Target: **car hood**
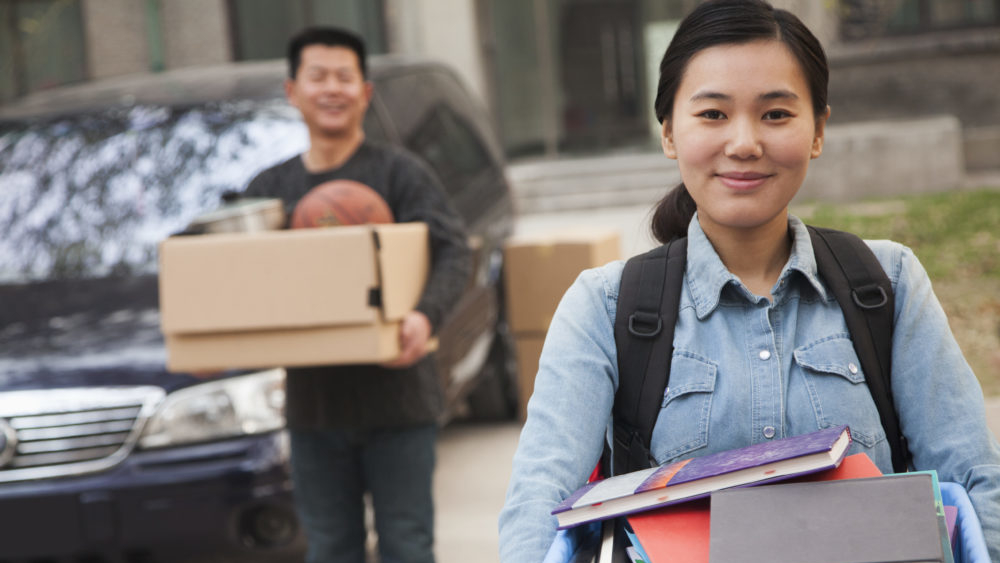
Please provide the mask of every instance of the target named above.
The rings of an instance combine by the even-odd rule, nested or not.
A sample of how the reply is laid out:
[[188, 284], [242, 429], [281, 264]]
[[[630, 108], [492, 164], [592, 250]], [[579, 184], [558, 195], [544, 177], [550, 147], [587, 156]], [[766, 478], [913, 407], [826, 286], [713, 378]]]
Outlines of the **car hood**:
[[41, 388], [137, 385], [157, 385], [168, 391], [198, 382], [191, 374], [169, 373], [165, 368], [166, 352], [160, 329], [155, 275], [132, 278], [62, 281], [15, 286], [0, 286], [0, 309], [5, 317], [0, 324], [0, 391]]

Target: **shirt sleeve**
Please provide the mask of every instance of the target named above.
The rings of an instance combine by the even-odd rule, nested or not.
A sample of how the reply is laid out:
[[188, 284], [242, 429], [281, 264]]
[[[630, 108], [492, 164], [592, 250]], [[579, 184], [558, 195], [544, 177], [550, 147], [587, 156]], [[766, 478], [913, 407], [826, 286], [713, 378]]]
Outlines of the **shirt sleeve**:
[[426, 315], [435, 331], [452, 307], [460, 298], [471, 276], [472, 258], [464, 223], [447, 197], [439, 181], [430, 169], [414, 157], [401, 156], [389, 180], [396, 222], [425, 222], [428, 227], [431, 256], [431, 265], [424, 291], [415, 309]]
[[892, 361], [892, 388], [902, 431], [908, 442], [915, 470], [935, 469], [941, 480], [958, 482], [967, 490], [983, 528], [992, 560], [1000, 562], [1000, 448], [986, 421], [983, 394], [979, 382], [966, 361], [950, 329], [947, 318], [932, 288], [928, 275], [911, 250], [901, 245], [892, 244], [890, 249], [883, 248], [882, 255], [891, 254], [891, 258], [882, 262], [896, 286], [896, 309]]
[[499, 518], [500, 560], [505, 563], [542, 561], [556, 533], [557, 521], [550, 511], [560, 502], [585, 483], [600, 458], [609, 422], [617, 380], [617, 360], [613, 331], [613, 297], [609, 297], [607, 279], [620, 279], [621, 262], [603, 268], [584, 271], [563, 297], [553, 318], [545, 340], [532, 395], [527, 408], [527, 417], [515, 454], [504, 507]]
[[275, 172], [273, 167], [260, 172], [250, 181], [243, 192], [243, 197], [268, 197], [272, 196], [274, 189], [274, 178]]

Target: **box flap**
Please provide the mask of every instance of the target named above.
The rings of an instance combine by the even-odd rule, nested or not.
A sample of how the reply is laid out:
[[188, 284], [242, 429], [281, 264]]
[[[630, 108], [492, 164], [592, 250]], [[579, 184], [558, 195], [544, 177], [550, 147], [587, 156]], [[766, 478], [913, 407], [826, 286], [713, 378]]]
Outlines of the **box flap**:
[[401, 223], [389, 225], [374, 225], [373, 227], [379, 239], [378, 259], [382, 292], [381, 296], [384, 319], [388, 321], [399, 320], [416, 306], [423, 292], [428, 274], [429, 262], [429, 245], [427, 224], [423, 223]]
[[169, 238], [160, 245], [160, 284], [161, 328], [166, 333], [196, 333], [373, 322], [378, 310], [369, 305], [369, 291], [377, 285], [374, 243], [369, 226], [345, 226], [336, 228], [205, 235]]
[[399, 323], [377, 323], [331, 327], [312, 327], [281, 330], [245, 331], [227, 333], [171, 334], [165, 335], [168, 351], [167, 368], [172, 372], [241, 368], [248, 369], [280, 366], [285, 367], [386, 362], [398, 356]]
[[616, 230], [598, 229], [566, 229], [532, 235], [522, 235], [508, 240], [504, 247], [504, 270], [507, 316], [510, 327], [515, 334], [532, 333], [545, 333], [563, 295], [582, 270], [603, 265], [611, 261], [621, 258], [620, 237]]

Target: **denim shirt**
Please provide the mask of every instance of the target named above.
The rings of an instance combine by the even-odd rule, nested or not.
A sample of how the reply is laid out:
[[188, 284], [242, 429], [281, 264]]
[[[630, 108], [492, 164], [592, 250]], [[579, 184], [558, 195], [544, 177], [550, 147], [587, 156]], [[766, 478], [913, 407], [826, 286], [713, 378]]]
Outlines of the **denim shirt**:
[[[791, 255], [772, 291], [773, 300], [752, 294], [724, 265], [694, 217], [688, 232], [687, 266], [676, 327], [670, 379], [652, 437], [651, 451], [659, 464], [847, 424], [854, 438], [848, 454], [865, 452], [885, 474], [892, 472], [890, 449], [838, 303], [818, 274], [808, 231], [796, 217], [788, 218], [793, 240]], [[549, 329], [515, 457], [505, 503], [499, 521], [501, 562], [512, 563], [541, 562], [555, 534], [556, 521], [549, 511], [585, 482], [600, 458], [619, 377], [613, 328], [623, 261], [583, 272], [563, 297]], [[981, 388], [956, 343], [924, 269], [908, 248], [890, 241], [868, 241], [896, 290], [891, 386], [902, 431], [908, 440], [914, 469], [936, 469], [941, 480], [958, 482], [966, 488], [981, 522], [993, 562], [1000, 561], [1000, 446], [986, 425]]]

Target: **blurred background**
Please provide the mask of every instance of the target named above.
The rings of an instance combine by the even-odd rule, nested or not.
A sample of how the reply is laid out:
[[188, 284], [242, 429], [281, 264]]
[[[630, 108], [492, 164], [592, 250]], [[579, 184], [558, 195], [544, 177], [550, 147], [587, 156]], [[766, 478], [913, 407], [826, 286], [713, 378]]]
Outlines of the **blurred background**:
[[[486, 103], [497, 124], [507, 157], [549, 156], [650, 146], [657, 64], [677, 22], [697, 0], [183, 0], [0, 0], [0, 103], [60, 85], [131, 74], [282, 57], [288, 35], [308, 24], [335, 24], [354, 29], [366, 38], [373, 52], [421, 54], [450, 63]], [[1000, 72], [1000, 0], [778, 0], [773, 3], [797, 13], [826, 45], [832, 69], [830, 98], [834, 124], [885, 118], [906, 119], [945, 114], [958, 117], [966, 168], [974, 170], [1000, 167], [1000, 105], [997, 100]]]
[[[513, 199], [513, 234], [544, 249], [546, 236], [580, 227], [616, 231], [623, 257], [652, 247], [648, 230], [649, 208], [680, 178], [675, 165], [661, 154], [653, 108], [659, 60], [679, 21], [698, 0], [0, 0], [0, 285], [54, 279], [126, 276], [155, 269], [155, 244], [197, 214], [214, 208], [222, 191], [241, 188], [258, 170], [304, 149], [304, 131], [294, 112], [281, 99], [279, 69], [288, 37], [304, 26], [329, 24], [350, 28], [365, 36], [372, 54], [414, 56], [440, 62], [453, 69], [480, 105], [477, 110], [496, 134], [482, 154], [497, 155]], [[813, 224], [851, 230], [867, 238], [891, 238], [912, 247], [927, 268], [957, 339], [984, 388], [991, 425], [1000, 429], [1000, 0], [771, 0], [801, 17], [825, 45], [830, 64], [830, 119], [823, 156], [814, 162], [791, 211]], [[496, 559], [496, 523], [520, 424], [510, 410], [505, 417], [485, 423], [457, 416], [443, 431], [436, 482], [439, 561]], [[26, 332], [7, 317], [13, 303], [0, 301], [0, 392], [13, 381], [14, 366], [29, 366], [35, 358], [18, 344]], [[53, 512], [20, 491], [47, 498], [58, 484], [12, 480], [0, 488], [0, 501], [23, 500], [44, 524]], [[463, 183], [460, 142], [439, 151], [434, 165]], [[111, 514], [121, 496], [79, 497], [80, 515]], [[145, 335], [157, 350], [139, 359], [162, 366], [163, 352], [154, 312]], [[12, 472], [7, 443], [0, 440], [0, 483]], [[252, 525], [275, 532], [279, 518], [254, 512]], [[74, 336], [71, 357], [82, 357], [95, 342]], [[385, 101], [405, 114], [410, 89]], [[219, 444], [197, 443], [205, 460], [223, 451]], [[90, 533], [108, 543], [118, 531], [90, 526]], [[514, 334], [518, 342], [545, 337], [542, 333]], [[61, 330], [57, 318], [45, 319], [45, 331]], [[276, 435], [273, 457], [280, 459], [285, 447]], [[0, 439], [8, 414], [0, 408]], [[518, 401], [526, 400], [522, 373]], [[7, 510], [7, 518], [21, 518], [21, 511]], [[74, 370], [59, 387], [79, 376]], [[152, 513], [163, 505], [142, 505]]]

